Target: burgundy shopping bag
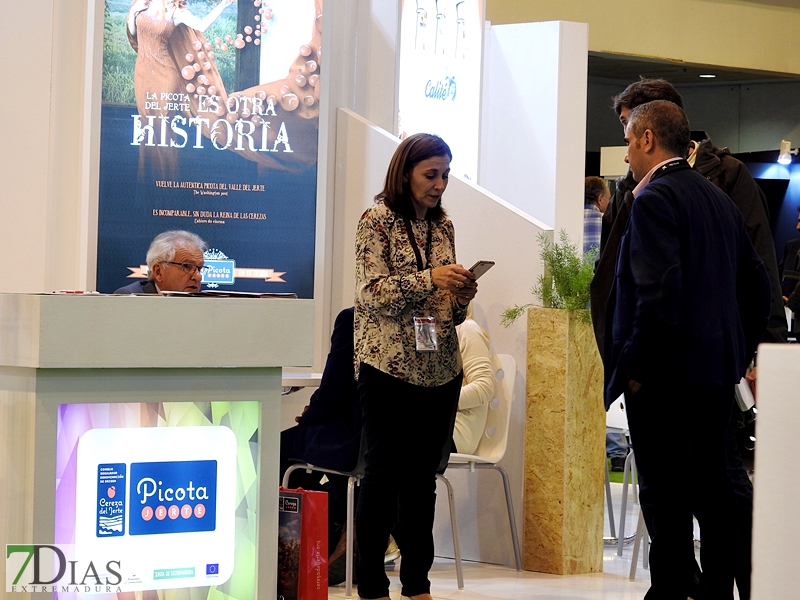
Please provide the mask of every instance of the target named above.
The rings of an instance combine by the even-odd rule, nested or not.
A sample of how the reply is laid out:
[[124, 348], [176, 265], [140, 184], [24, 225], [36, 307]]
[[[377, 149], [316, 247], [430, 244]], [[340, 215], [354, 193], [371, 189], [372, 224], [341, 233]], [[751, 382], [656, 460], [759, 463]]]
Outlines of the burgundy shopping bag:
[[327, 538], [328, 524], [328, 506], [327, 493], [300, 489], [292, 490], [280, 488], [279, 499], [278, 600], [326, 600], [328, 596], [328, 542]]

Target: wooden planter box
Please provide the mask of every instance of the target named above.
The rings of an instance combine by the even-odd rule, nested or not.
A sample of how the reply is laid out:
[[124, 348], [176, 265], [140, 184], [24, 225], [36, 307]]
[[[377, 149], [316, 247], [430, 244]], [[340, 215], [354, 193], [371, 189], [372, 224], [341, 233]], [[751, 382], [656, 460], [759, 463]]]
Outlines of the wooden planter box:
[[557, 574], [601, 573], [603, 554], [605, 426], [605, 413], [602, 396], [603, 378], [602, 365], [591, 326], [565, 310], [542, 308], [533, 308], [528, 311], [524, 514], [524, 536], [523, 565], [526, 570]]

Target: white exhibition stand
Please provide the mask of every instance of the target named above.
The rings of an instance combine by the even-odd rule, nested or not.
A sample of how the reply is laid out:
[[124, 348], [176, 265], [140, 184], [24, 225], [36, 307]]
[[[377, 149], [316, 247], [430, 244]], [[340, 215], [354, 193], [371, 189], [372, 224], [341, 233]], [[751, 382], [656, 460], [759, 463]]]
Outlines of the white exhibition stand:
[[59, 404], [240, 401], [260, 401], [261, 409], [259, 439], [260, 465], [257, 571], [258, 597], [275, 597], [276, 581], [278, 512], [277, 508], [280, 407], [283, 366], [311, 366], [313, 350], [313, 300], [281, 299], [169, 297], [154, 296], [38, 295], [0, 294], [0, 541], [1, 546], [12, 543], [53, 543], [54, 537], [56, 429]]
[[758, 353], [757, 405], [759, 411], [756, 422], [755, 485], [752, 562], [752, 600], [768, 600], [798, 597], [800, 586], [800, 572], [797, 559], [797, 548], [800, 532], [800, 344], [761, 344]]

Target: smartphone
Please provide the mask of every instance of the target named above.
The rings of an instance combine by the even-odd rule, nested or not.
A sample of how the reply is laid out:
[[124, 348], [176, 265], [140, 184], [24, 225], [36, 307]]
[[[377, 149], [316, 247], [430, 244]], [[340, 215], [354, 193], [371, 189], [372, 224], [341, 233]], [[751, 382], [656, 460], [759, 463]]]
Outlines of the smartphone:
[[474, 275], [476, 280], [489, 270], [491, 267], [495, 265], [495, 261], [479, 260], [469, 269]]

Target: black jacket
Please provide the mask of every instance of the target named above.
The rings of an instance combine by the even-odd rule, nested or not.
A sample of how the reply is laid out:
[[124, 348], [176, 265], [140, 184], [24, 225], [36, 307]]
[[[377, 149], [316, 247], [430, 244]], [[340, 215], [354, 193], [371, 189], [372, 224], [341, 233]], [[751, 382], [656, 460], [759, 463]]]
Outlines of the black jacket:
[[[768, 327], [761, 342], [773, 343], [786, 342], [788, 336], [773, 239], [769, 225], [766, 198], [742, 162], [730, 155], [727, 148], [717, 148], [705, 132], [692, 132], [692, 140], [702, 140], [697, 148], [694, 169], [728, 195], [743, 215], [748, 237], [764, 263], [770, 282], [772, 301]], [[614, 196], [604, 216], [600, 250], [591, 287], [591, 315], [599, 350], [604, 359], [604, 351], [607, 307], [614, 278], [614, 272], [621, 238], [627, 226], [633, 201], [632, 190], [637, 186], [630, 172], [618, 180]]]
[[678, 159], [658, 170], [633, 203], [628, 227], [621, 239], [614, 285], [609, 305], [612, 317], [606, 331], [606, 408], [624, 391], [632, 378], [644, 387], [678, 389], [686, 385], [718, 388], [735, 383], [742, 377], [766, 326], [770, 308], [770, 284], [763, 263], [748, 238], [742, 216], [731, 204], [727, 196], [689, 167], [685, 160]]
[[152, 280], [137, 280], [132, 283], [118, 289], [113, 294], [159, 294], [155, 284]]
[[354, 311], [352, 307], [340, 312], [336, 318], [331, 338], [331, 345], [319, 387], [311, 396], [308, 408], [299, 421], [298, 428], [302, 438], [296, 445], [303, 448], [302, 455], [294, 457], [325, 468], [347, 471], [353, 468], [357, 462], [361, 437], [361, 413], [356, 381], [354, 377], [354, 337], [353, 333]]

